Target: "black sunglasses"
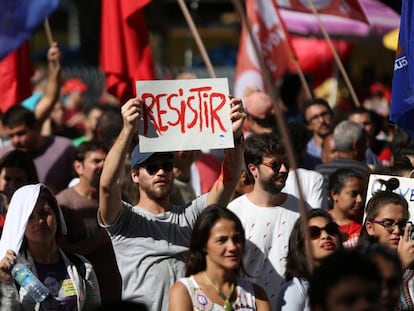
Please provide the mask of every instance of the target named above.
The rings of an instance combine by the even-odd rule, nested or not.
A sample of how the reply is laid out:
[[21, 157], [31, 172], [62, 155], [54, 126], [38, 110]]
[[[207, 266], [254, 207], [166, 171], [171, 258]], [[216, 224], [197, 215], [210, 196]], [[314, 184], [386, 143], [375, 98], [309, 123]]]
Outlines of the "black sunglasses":
[[283, 165], [287, 168], [285, 169], [289, 169], [289, 164], [287, 160], [283, 160], [285, 161], [275, 161], [265, 162], [261, 163], [261, 164], [266, 166], [272, 169], [274, 173], [278, 173], [283, 163]]
[[322, 231], [324, 231], [329, 235], [339, 235], [339, 228], [337, 224], [333, 222], [329, 222], [324, 228], [321, 228], [317, 226], [309, 226], [310, 239], [315, 240], [313, 239], [318, 239], [321, 235]]
[[155, 174], [161, 169], [168, 173], [172, 171], [173, 169], [173, 162], [171, 161], [165, 161], [163, 162], [151, 162], [144, 165], [141, 167], [145, 168], [148, 173], [148, 174], [153, 175]]

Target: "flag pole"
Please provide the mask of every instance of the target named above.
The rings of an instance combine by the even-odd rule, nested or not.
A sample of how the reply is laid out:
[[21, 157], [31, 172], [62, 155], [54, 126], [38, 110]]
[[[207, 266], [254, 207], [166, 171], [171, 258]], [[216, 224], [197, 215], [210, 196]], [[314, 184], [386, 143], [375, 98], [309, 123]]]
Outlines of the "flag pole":
[[[275, 88], [273, 85], [269, 72], [266, 67], [257, 42], [255, 39], [253, 32], [242, 7], [239, 0], [232, 0], [233, 4], [237, 11], [241, 20], [242, 24], [246, 27], [254, 49], [254, 52], [259, 62], [259, 66], [263, 75], [267, 91], [272, 99], [273, 103], [277, 103], [278, 96], [276, 95]], [[274, 105], [276, 106], [277, 118], [280, 114], [281, 117], [281, 107], [279, 105]], [[280, 117], [282, 122], [284, 119]], [[280, 121], [279, 118], [277, 121]]]
[[287, 38], [288, 44], [286, 44], [286, 48], [290, 57], [296, 68], [302, 85], [306, 94], [306, 95], [309, 100], [312, 96], [312, 94], [309, 85], [305, 77], [305, 75], [297, 57], [291, 46], [287, 31], [282, 18], [281, 17], [278, 7], [278, 3], [275, 3], [276, 7], [276, 12], [285, 37]]
[[[44, 28], [47, 39], [50, 48], [53, 44], [54, 40], [51, 29], [49, 21], [50, 20], [46, 17], [44, 21]], [[60, 61], [57, 62], [60, 63]]]
[[348, 75], [345, 70], [341, 60], [339, 56], [325, 27], [319, 14], [314, 5], [312, 0], [307, 0], [309, 5], [312, 12], [316, 17], [321, 30], [324, 37], [328, 44], [328, 45], [332, 52], [336, 63], [340, 71], [349, 91], [352, 98], [356, 106], [359, 107], [361, 106], [359, 100], [351, 83]]
[[52, 46], [52, 44], [54, 41], [51, 29], [48, 18], [46, 18], [44, 22], [44, 27], [47, 39], [49, 46]]
[[231, 0], [237, 11], [243, 24], [246, 28], [249, 34], [257, 58], [259, 62], [260, 68], [263, 74], [267, 88], [276, 112], [275, 116], [278, 128], [280, 132], [282, 139], [285, 143], [287, 155], [290, 165], [294, 172], [299, 195], [299, 210], [301, 217], [301, 224], [303, 228], [305, 243], [306, 247], [305, 248], [307, 267], [311, 273], [314, 265], [312, 260], [310, 239], [307, 221], [307, 214], [306, 210], [299, 176], [297, 170], [297, 165], [295, 156], [285, 121], [282, 115], [282, 111], [277, 103], [277, 99], [275, 89], [271, 80], [269, 72], [266, 67], [257, 42], [254, 37], [253, 32], [244, 12], [243, 8], [239, 0]]
[[184, 1], [185, 0], [178, 0], [178, 2], [185, 18], [191, 31], [203, 59], [209, 72], [211, 78], [216, 78], [216, 74], [213, 67], [207, 52], [196, 27], [192, 18]]
[[[297, 56], [292, 56], [292, 60], [296, 68], [302, 85], [306, 94], [307, 99], [311, 99], [312, 98], [312, 94], [308, 83], [305, 77], [305, 75], [300, 65], [299, 60], [295, 57]], [[289, 50], [291, 49], [289, 48], [288, 48]]]

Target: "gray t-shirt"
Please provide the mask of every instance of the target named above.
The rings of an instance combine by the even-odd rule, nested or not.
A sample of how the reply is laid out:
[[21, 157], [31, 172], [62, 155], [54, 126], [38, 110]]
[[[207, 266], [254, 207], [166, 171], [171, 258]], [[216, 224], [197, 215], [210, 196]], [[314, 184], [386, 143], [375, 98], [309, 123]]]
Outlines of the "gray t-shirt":
[[122, 211], [113, 225], [106, 227], [110, 236], [114, 249], [119, 270], [122, 277], [122, 299], [144, 303], [151, 311], [168, 310], [168, 297], [171, 286], [184, 275], [185, 258], [193, 226], [198, 216], [207, 205], [207, 195], [202, 195], [186, 206], [174, 206], [166, 213], [155, 215], [138, 206], [134, 207], [124, 202]]

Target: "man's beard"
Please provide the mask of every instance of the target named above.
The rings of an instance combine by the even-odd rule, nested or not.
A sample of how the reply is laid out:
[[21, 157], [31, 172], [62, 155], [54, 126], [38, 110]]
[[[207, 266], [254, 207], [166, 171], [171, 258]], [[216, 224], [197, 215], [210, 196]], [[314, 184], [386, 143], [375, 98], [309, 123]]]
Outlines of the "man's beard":
[[[286, 178], [285, 179], [283, 183], [275, 183], [275, 178], [271, 178], [270, 180], [258, 180], [263, 190], [270, 194], [274, 195], [280, 193], [285, 186]], [[279, 179], [281, 178], [276, 178]]]
[[318, 135], [322, 138], [324, 138], [331, 134], [332, 134], [332, 128], [330, 128], [324, 131], [323, 132], [319, 131]]
[[172, 188], [172, 182], [170, 182], [167, 187], [158, 188], [154, 189], [154, 187], [145, 187], [141, 189], [147, 194], [148, 198], [149, 198], [155, 201], [161, 201], [168, 197], [170, 195]]

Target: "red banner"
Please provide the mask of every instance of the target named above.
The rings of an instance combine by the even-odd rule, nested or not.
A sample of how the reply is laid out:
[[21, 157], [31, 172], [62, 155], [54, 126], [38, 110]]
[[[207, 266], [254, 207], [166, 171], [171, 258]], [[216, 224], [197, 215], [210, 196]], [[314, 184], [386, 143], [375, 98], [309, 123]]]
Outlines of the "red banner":
[[100, 68], [106, 74], [106, 82], [107, 90], [118, 98], [123, 103], [130, 98], [135, 97], [135, 80], [150, 80], [154, 79], [154, 73], [151, 50], [149, 44], [148, 33], [142, 8], [150, 2], [150, 0], [127, 1], [122, 0], [102, 0], [101, 29]]
[[29, 52], [28, 43], [26, 42], [0, 62], [0, 75], [1, 79], [0, 88], [0, 108], [3, 113], [12, 106], [18, 104], [23, 100], [32, 95], [32, 91], [31, 78], [33, 74], [33, 69]]
[[[358, 0], [311, 0], [314, 6], [318, 13], [323, 14], [333, 15], [355, 19], [363, 21], [369, 23], [362, 8]], [[312, 11], [308, 0], [274, 0], [279, 7], [297, 11], [312, 13]]]
[[[301, 68], [305, 73], [310, 75], [312, 79], [312, 86], [315, 87], [319, 85], [328, 78], [332, 77], [335, 64], [333, 53], [327, 42], [323, 39], [312, 37], [292, 36], [291, 39], [292, 44], [297, 53], [297, 57]], [[344, 40], [332, 40], [332, 43], [337, 53], [342, 61], [346, 61], [350, 55], [352, 48], [352, 44]], [[290, 68], [292, 72], [296, 72], [297, 68], [293, 64]]]
[[[246, 6], [247, 18], [252, 30], [254, 38], [257, 42], [266, 67], [269, 72], [272, 79], [277, 80], [287, 71], [290, 61], [288, 39], [283, 29], [283, 25], [279, 17], [276, 6], [269, 1], [246, 0]], [[247, 87], [256, 87], [261, 90], [265, 90], [265, 86], [260, 66], [256, 54], [255, 50], [247, 29], [243, 26], [239, 47], [235, 76], [234, 94], [239, 97], [243, 96], [244, 89]]]

